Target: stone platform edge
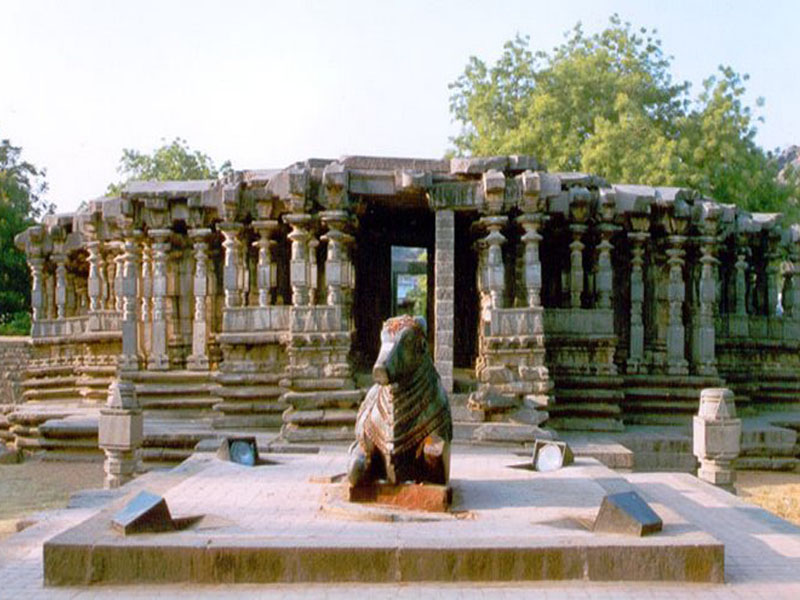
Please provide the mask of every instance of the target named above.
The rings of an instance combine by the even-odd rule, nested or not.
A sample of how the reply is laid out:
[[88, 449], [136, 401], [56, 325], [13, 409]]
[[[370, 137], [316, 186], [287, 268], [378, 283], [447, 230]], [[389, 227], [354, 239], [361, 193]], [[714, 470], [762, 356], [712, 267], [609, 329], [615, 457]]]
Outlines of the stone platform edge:
[[404, 547], [372, 545], [367, 547], [327, 544], [313, 545], [306, 539], [289, 545], [264, 538], [200, 540], [185, 544], [165, 540], [161, 545], [152, 536], [132, 544], [129, 537], [124, 544], [92, 543], [71, 539], [69, 531], [44, 544], [44, 581], [46, 586], [154, 583], [267, 583], [358, 582], [369, 583], [485, 581], [494, 582], [562, 580], [607, 581], [662, 581], [708, 583], [724, 583], [724, 547], [708, 536], [709, 542], [633, 545], [620, 538], [620, 544], [579, 545], [538, 543], [530, 546], [487, 545], [455, 548], [434, 544]]

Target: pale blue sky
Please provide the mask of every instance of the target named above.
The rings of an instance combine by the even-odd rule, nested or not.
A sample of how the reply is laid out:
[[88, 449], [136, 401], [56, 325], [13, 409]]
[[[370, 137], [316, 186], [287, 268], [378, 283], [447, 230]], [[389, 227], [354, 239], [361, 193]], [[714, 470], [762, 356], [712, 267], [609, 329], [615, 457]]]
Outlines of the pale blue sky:
[[625, 2], [620, 1], [372, 2], [139, 1], [135, 2], [0, 0], [0, 135], [23, 147], [25, 158], [48, 170], [49, 197], [61, 211], [74, 209], [80, 201], [101, 195], [108, 183], [117, 178], [116, 166], [123, 147], [151, 150], [164, 138], [182, 137], [220, 162], [229, 158], [236, 168], [282, 167], [303, 158], [363, 154], [440, 157], [449, 146], [448, 138], [457, 132], [448, 112], [448, 83], [458, 78], [471, 54], [492, 62], [501, 52], [503, 43], [518, 32], [530, 35], [533, 48], [548, 50], [562, 41], [564, 32], [580, 20], [588, 31], [601, 30], [614, 11], [637, 26], [657, 27], [666, 52], [674, 56], [674, 78], [692, 80], [694, 89], [721, 63], [750, 74], [751, 103], [759, 95], [766, 99], [758, 141], [768, 149], [800, 142], [800, 114], [796, 107], [800, 89], [796, 41], [800, 2], [701, 1]]

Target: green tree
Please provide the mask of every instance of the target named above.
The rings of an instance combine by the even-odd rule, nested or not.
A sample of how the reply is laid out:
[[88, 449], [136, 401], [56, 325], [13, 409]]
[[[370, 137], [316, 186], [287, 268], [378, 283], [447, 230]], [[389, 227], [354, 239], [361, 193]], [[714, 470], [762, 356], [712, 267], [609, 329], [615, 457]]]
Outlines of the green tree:
[[118, 194], [126, 182], [133, 180], [157, 180], [161, 181], [172, 180], [213, 179], [232, 170], [230, 161], [226, 161], [218, 168], [209, 156], [199, 151], [190, 149], [185, 139], [178, 137], [168, 143], [162, 139], [163, 144], [149, 155], [133, 149], [123, 149], [117, 170], [123, 177], [121, 182], [109, 184], [107, 194]]
[[44, 170], [40, 170], [31, 163], [22, 159], [21, 147], [13, 146], [7, 138], [0, 141], [0, 334], [26, 333], [30, 325], [28, 314], [30, 302], [30, 280], [25, 255], [14, 245], [14, 237], [29, 226], [44, 214], [53, 212], [54, 206], [48, 203], [43, 197], [47, 189]]
[[754, 142], [757, 119], [743, 101], [747, 77], [721, 66], [717, 75], [707, 78], [700, 93], [693, 99], [688, 82], [674, 82], [670, 71], [671, 59], [664, 54], [655, 30], [635, 29], [614, 14], [605, 30], [590, 36], [578, 24], [567, 34], [566, 41], [551, 52], [531, 52], [528, 37], [519, 36], [505, 44], [502, 56], [492, 67], [472, 56], [463, 74], [451, 85], [450, 110], [455, 120], [461, 124], [461, 132], [452, 140], [457, 153], [469, 155], [524, 153], [537, 156], [552, 170], [582, 170], [601, 174], [611, 181], [692, 187], [723, 202], [733, 202], [754, 210], [784, 210], [792, 208], [797, 188], [790, 179], [779, 181], [777, 160]]

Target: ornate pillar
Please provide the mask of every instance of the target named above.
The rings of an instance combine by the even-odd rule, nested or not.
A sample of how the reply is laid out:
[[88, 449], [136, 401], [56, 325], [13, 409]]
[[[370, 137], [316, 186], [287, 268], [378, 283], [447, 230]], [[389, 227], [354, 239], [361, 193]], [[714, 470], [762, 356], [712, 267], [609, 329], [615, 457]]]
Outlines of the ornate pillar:
[[575, 308], [581, 308], [581, 299], [584, 289], [583, 251], [585, 246], [581, 240], [587, 229], [585, 222], [588, 217], [590, 196], [587, 190], [573, 187], [570, 191], [569, 207], [571, 219], [569, 228], [573, 241], [569, 244], [570, 254], [570, 273], [569, 277], [570, 299], [570, 307]]
[[171, 229], [152, 229], [149, 233], [153, 240], [152, 247], [152, 318], [150, 348], [148, 363], [148, 370], [167, 370], [169, 366], [169, 359], [167, 353], [166, 301], [167, 291], [167, 261], [170, 248], [169, 238], [172, 233]]
[[768, 248], [766, 254], [767, 301], [766, 314], [769, 316], [775, 316], [777, 312], [777, 308], [779, 300], [779, 275], [780, 269], [779, 265], [780, 257], [780, 251], [778, 246], [779, 240], [779, 233], [775, 231], [770, 231], [768, 239]]
[[668, 305], [668, 323], [666, 344], [667, 348], [667, 369], [669, 374], [686, 374], [688, 370], [685, 355], [685, 330], [683, 320], [683, 306], [685, 299], [685, 285], [683, 275], [683, 271], [685, 251], [683, 247], [686, 240], [685, 235], [668, 235], [670, 247], [667, 251], [669, 270], [669, 280], [667, 293]]
[[92, 313], [103, 309], [103, 289], [104, 277], [101, 275], [104, 269], [101, 253], [101, 243], [96, 240], [88, 241], [86, 245], [88, 253], [89, 272], [88, 274], [87, 287], [89, 298], [89, 309]]
[[224, 287], [225, 305], [226, 308], [232, 308], [241, 306], [243, 301], [243, 296], [240, 284], [239, 266], [240, 266], [241, 243], [238, 238], [238, 234], [242, 227], [241, 224], [230, 222], [225, 222], [218, 226], [224, 237], [222, 245], [224, 250], [223, 283]]
[[310, 235], [307, 228], [312, 216], [304, 213], [290, 213], [283, 218], [291, 226], [292, 230], [287, 237], [291, 240], [290, 278], [292, 290], [292, 304], [296, 306], [306, 306], [310, 304], [309, 286], [310, 288], [308, 261], [308, 243]]
[[613, 223], [615, 208], [615, 195], [605, 190], [601, 195], [600, 206], [600, 214], [602, 221], [599, 226], [601, 239], [598, 245], [598, 255], [596, 276], [597, 308], [611, 309], [612, 305], [613, 285], [613, 271], [611, 257], [613, 246], [610, 241], [616, 227]]
[[502, 246], [506, 241], [506, 237], [499, 231], [507, 224], [508, 216], [488, 216], [480, 218], [480, 224], [488, 229], [489, 233], [484, 239], [486, 246], [486, 255], [484, 267], [486, 288], [489, 294], [492, 308], [503, 308], [505, 287], [505, 270], [502, 253]]
[[318, 284], [318, 276], [317, 249], [320, 242], [311, 234], [308, 243], [308, 273], [310, 304], [316, 304]]
[[539, 247], [542, 237], [538, 232], [541, 222], [541, 218], [538, 214], [524, 213], [517, 218], [525, 232], [521, 238], [524, 245], [524, 279], [528, 308], [536, 308], [541, 306], [541, 292], [542, 280]]
[[129, 229], [124, 234], [124, 247], [122, 277], [122, 351], [119, 363], [121, 370], [138, 370], [140, 366], [139, 341], [139, 332], [137, 288], [140, 256], [138, 246], [138, 241], [142, 231]]
[[208, 323], [207, 306], [208, 284], [208, 240], [212, 230], [205, 228], [191, 230], [189, 235], [194, 242], [193, 246], [195, 263], [193, 287], [194, 297], [194, 317], [192, 325], [192, 352], [187, 361], [187, 365], [190, 369], [199, 370], [208, 370], [209, 366], [208, 351]]
[[713, 254], [716, 238], [712, 235], [705, 235], [700, 238], [701, 250], [701, 274], [699, 286], [699, 302], [698, 323], [695, 329], [694, 348], [694, 357], [698, 374], [707, 375], [716, 375], [715, 340], [714, 312], [717, 300], [716, 293], [717, 286], [716, 279], [716, 266], [718, 261]]
[[31, 295], [32, 313], [32, 319], [35, 321], [45, 318], [45, 303], [43, 271], [45, 260], [40, 256], [31, 256], [28, 260], [31, 273], [32, 285]]
[[630, 323], [629, 355], [627, 365], [627, 373], [636, 373], [641, 371], [644, 363], [644, 343], [645, 333], [643, 315], [643, 308], [645, 296], [645, 287], [643, 274], [645, 249], [649, 234], [647, 230], [649, 226], [649, 218], [645, 215], [631, 216], [631, 226], [633, 230], [627, 234], [632, 244], [630, 287], [631, 308]]
[[151, 355], [152, 347], [152, 327], [153, 305], [153, 249], [151, 241], [144, 237], [141, 238], [141, 260], [139, 296], [140, 296], [140, 308], [139, 319], [142, 324], [141, 332], [143, 357]]
[[104, 244], [103, 263], [105, 267], [105, 287], [103, 308], [107, 310], [113, 310], [116, 302], [115, 286], [116, 274], [116, 262], [114, 249], [108, 246], [108, 244]]
[[327, 304], [331, 306], [343, 305], [344, 301], [343, 288], [348, 285], [345, 269], [346, 258], [344, 244], [351, 237], [342, 231], [347, 221], [347, 213], [343, 211], [326, 211], [321, 214], [322, 222], [328, 227], [328, 231], [321, 239], [327, 243], [327, 247], [325, 267], [325, 277], [327, 289]]
[[271, 248], [276, 243], [270, 239], [271, 234], [278, 226], [278, 222], [274, 220], [253, 221], [253, 228], [259, 233], [259, 239], [253, 244], [258, 250], [257, 274], [258, 298], [259, 306], [264, 307], [271, 305], [271, 289], [276, 286], [277, 270], [276, 265], [272, 260]]
[[800, 226], [794, 224], [790, 230], [790, 235], [788, 264], [784, 274], [784, 284], [782, 298], [785, 318], [794, 319], [800, 318], [800, 249], [797, 244], [800, 243]]
[[123, 309], [123, 289], [125, 253], [124, 243], [118, 242], [114, 258], [115, 268], [114, 291], [115, 302], [113, 309], [121, 313]]
[[66, 318], [66, 300], [67, 292], [66, 288], [67, 284], [66, 259], [66, 255], [62, 253], [53, 254], [52, 258], [56, 265], [55, 272], [55, 302], [57, 311], [56, 318], [61, 319]]

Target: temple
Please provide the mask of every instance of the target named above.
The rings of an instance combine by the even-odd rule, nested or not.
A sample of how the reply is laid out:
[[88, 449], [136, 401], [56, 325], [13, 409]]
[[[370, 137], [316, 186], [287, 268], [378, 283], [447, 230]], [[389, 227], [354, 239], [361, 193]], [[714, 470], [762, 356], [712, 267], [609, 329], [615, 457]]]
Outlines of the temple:
[[[620, 431], [630, 424], [688, 423], [697, 408], [701, 388], [727, 386], [735, 391], [737, 406], [774, 407], [800, 399], [800, 229], [781, 225], [781, 215], [752, 213], [702, 197], [688, 189], [610, 184], [594, 174], [546, 172], [533, 157], [519, 156], [434, 160], [351, 156], [336, 160], [309, 159], [282, 170], [244, 170], [218, 180], [128, 183], [119, 197], [97, 199], [75, 214], [49, 216], [17, 237], [32, 273], [32, 355], [22, 386], [26, 405], [74, 407], [101, 406], [118, 371], [134, 382], [146, 415], [202, 420], [210, 429], [279, 428], [287, 441], [352, 439], [356, 411], [367, 385], [362, 377], [376, 357], [382, 321], [409, 306], [403, 293], [410, 288], [419, 293], [436, 367], [448, 393], [473, 392], [467, 405], [475, 421], [502, 421], [525, 410], [534, 423], [560, 429]], [[412, 262], [396, 261], [397, 248], [414, 249]]]

